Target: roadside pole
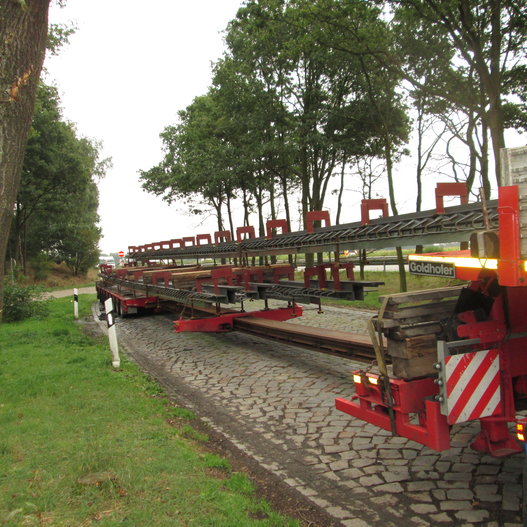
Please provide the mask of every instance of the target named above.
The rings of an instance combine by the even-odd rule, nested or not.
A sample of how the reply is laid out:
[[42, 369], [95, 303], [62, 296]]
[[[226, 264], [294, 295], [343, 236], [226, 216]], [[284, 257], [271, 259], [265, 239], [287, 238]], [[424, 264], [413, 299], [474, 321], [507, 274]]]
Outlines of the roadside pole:
[[73, 289], [74, 309], [74, 319], [77, 320], [78, 320], [79, 316], [78, 301], [78, 289], [76, 288]]
[[114, 310], [113, 301], [112, 297], [105, 300], [105, 309], [107, 322], [110, 347], [112, 354], [112, 365], [115, 369], [120, 367], [120, 361], [116, 331]]

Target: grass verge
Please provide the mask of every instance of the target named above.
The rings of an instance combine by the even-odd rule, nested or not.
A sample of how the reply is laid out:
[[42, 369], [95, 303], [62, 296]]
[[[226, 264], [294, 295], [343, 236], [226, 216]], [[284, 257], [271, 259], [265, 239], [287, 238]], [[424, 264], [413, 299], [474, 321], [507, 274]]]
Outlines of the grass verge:
[[[123, 356], [120, 371], [112, 370], [110, 354], [104, 339], [96, 340], [85, 335], [72, 320], [71, 298], [49, 300], [49, 314], [47, 318], [0, 325], [0, 498], [0, 526], [50, 525], [55, 526], [202, 526], [207, 527], [298, 526], [297, 521], [286, 518], [272, 511], [267, 503], [258, 499], [251, 481], [243, 474], [233, 471], [228, 461], [206, 451], [203, 444], [208, 438], [192, 428], [193, 414], [169, 402], [160, 389]], [[81, 295], [81, 316], [86, 316], [94, 297]]]

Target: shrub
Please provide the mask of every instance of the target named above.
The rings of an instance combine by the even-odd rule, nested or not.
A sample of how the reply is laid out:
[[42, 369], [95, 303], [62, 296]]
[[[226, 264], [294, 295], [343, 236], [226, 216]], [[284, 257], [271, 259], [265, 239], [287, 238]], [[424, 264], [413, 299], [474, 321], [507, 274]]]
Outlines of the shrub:
[[40, 281], [46, 280], [49, 275], [52, 262], [47, 255], [41, 252], [36, 257], [32, 259], [30, 263], [33, 271], [35, 280]]
[[7, 280], [4, 284], [4, 303], [3, 322], [12, 322], [21, 320], [35, 316], [44, 316], [47, 312], [47, 303], [42, 300], [42, 289], [34, 286], [29, 286], [25, 287]]

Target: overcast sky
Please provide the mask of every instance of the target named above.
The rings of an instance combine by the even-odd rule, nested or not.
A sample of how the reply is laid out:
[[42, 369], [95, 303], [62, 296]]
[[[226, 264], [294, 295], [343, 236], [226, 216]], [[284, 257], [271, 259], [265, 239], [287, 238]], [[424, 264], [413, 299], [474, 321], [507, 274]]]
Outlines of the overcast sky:
[[[164, 127], [177, 122], [177, 112], [190, 104], [194, 97], [205, 93], [211, 81], [211, 64], [220, 58], [224, 49], [222, 32], [234, 17], [243, 0], [75, 0], [67, 0], [65, 8], [51, 7], [50, 22], [74, 22], [78, 29], [57, 57], [48, 56], [45, 66], [48, 72], [47, 81], [55, 83], [59, 89], [65, 118], [76, 123], [79, 134], [103, 142], [103, 157], [112, 157], [113, 165], [99, 185], [101, 227], [104, 234], [99, 246], [104, 253], [126, 251], [129, 245], [137, 245], [216, 231], [216, 221], [212, 218], [189, 217], [183, 204], [168, 205], [160, 199], [141, 190], [138, 178], [138, 170], [147, 170], [162, 160], [160, 133]], [[400, 213], [415, 211], [415, 162], [407, 156], [396, 168], [396, 199]], [[342, 222], [359, 221], [360, 194], [351, 191], [346, 194]], [[433, 208], [435, 180], [430, 176], [425, 182], [423, 208]], [[514, 134], [506, 143], [510, 147], [525, 145], [525, 137]], [[325, 208], [329, 210], [333, 222], [336, 212], [336, 200], [334, 196]], [[387, 192], [381, 189], [381, 196], [387, 197]]]
[[112, 158], [113, 166], [99, 185], [101, 223], [103, 235], [100, 245], [103, 252], [126, 251], [128, 246], [216, 230], [214, 219], [209, 219], [200, 227], [198, 218], [190, 218], [173, 206], [168, 206], [158, 198], [142, 191], [138, 181], [138, 171], [159, 163], [162, 157], [159, 134], [165, 126], [176, 122], [177, 112], [191, 103], [193, 98], [206, 92], [211, 80], [211, 63], [221, 57], [224, 48], [222, 33], [230, 20], [234, 18], [242, 0], [67, 0], [65, 8], [52, 7], [50, 14], [51, 23], [74, 21], [78, 29], [57, 57], [48, 56], [46, 60], [47, 78], [58, 86], [65, 118], [75, 123], [80, 135], [103, 141], [103, 156]]

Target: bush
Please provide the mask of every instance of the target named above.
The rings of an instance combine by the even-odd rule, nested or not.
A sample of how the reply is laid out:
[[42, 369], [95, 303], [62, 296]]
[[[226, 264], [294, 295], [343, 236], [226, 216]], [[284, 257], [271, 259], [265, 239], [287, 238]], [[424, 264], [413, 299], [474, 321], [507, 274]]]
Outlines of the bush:
[[52, 262], [47, 255], [41, 252], [36, 257], [31, 260], [30, 264], [33, 271], [35, 280], [39, 281], [43, 281], [47, 279], [49, 275], [52, 263]]
[[3, 322], [13, 322], [36, 316], [44, 316], [47, 312], [47, 303], [42, 300], [42, 289], [38, 287], [32, 286], [24, 287], [18, 284], [7, 281], [4, 284], [4, 303]]

